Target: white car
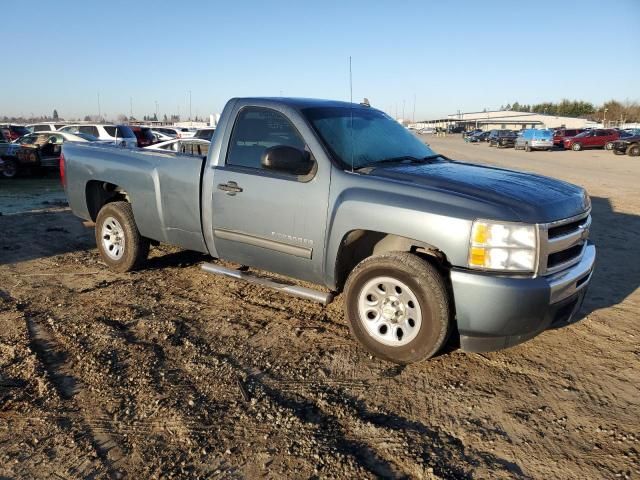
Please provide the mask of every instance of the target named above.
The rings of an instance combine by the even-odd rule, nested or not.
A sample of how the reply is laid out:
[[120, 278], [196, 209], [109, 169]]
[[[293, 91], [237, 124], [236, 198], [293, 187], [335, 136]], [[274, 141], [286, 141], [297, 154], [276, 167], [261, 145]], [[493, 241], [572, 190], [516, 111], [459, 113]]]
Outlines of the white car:
[[174, 140], [176, 138], [154, 130], [152, 128], [152, 135], [153, 135], [155, 139], [155, 143], [165, 142], [170, 140]]
[[82, 133], [94, 136], [95, 137], [100, 140], [109, 141], [120, 144], [124, 144], [128, 148], [137, 148], [137, 138], [132, 130], [126, 125], [114, 125], [92, 124], [74, 124], [72, 125], [68, 125], [60, 129], [59, 132], [78, 133]]
[[144, 148], [143, 150], [150, 150], [164, 152], [172, 152], [195, 156], [206, 156], [211, 142], [206, 140], [198, 139], [175, 139], [152, 145]]
[[43, 123], [39, 123], [27, 125], [26, 124], [26, 128], [35, 133], [39, 132], [43, 132], [56, 131], [62, 128], [68, 124], [64, 123], [58, 123], [44, 122]]
[[181, 127], [156, 127], [151, 130], [164, 134], [173, 138], [190, 138], [194, 136], [196, 130], [195, 128]]

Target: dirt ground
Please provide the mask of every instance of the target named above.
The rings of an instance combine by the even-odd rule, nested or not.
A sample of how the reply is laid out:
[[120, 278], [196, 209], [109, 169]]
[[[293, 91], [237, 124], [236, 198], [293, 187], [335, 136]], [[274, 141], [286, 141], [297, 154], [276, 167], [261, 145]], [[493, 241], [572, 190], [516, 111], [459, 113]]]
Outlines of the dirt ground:
[[527, 343], [505, 351], [485, 354], [465, 354], [452, 347], [433, 360], [402, 368], [372, 358], [351, 338], [342, 312], [341, 297], [327, 308], [261, 288], [205, 274], [199, 266], [206, 257], [167, 246], [154, 248], [146, 269], [132, 274], [112, 274], [99, 259], [92, 234], [67, 209], [45, 204], [42, 212], [14, 214], [0, 215], [0, 478], [474, 478], [568, 479], [640, 478], [640, 290], [640, 263], [637, 251], [640, 240], [640, 160], [599, 151], [526, 153], [465, 144], [458, 137], [425, 139], [437, 151], [454, 158], [539, 172], [585, 186], [593, 196], [593, 238], [598, 248], [597, 268], [583, 311], [585, 319], [565, 329], [547, 332]]

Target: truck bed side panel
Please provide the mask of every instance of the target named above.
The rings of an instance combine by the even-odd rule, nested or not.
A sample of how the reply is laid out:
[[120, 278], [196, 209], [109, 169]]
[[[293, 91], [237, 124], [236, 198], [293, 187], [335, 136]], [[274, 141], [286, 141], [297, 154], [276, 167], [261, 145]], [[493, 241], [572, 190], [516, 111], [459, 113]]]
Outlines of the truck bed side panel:
[[90, 215], [87, 205], [86, 189], [89, 182], [93, 181], [110, 183], [117, 186], [126, 192], [132, 207], [138, 228], [142, 235], [151, 239], [176, 245], [189, 249], [206, 252], [201, 230], [199, 189], [203, 158], [184, 156], [146, 151], [136, 151], [108, 146], [93, 146], [65, 143], [63, 150], [66, 162], [67, 192], [69, 203], [74, 213], [82, 218], [89, 219]]

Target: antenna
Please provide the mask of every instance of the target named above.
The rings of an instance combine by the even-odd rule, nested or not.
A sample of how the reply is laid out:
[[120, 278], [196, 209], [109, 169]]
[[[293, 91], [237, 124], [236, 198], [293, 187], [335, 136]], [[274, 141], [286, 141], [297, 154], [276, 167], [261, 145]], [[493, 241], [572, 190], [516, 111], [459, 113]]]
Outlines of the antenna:
[[353, 57], [349, 56], [349, 75], [350, 97], [350, 121], [351, 153], [351, 170], [353, 174], [354, 168], [354, 146], [353, 141], [354, 143], [353, 134], [353, 106], [352, 83], [352, 58]]

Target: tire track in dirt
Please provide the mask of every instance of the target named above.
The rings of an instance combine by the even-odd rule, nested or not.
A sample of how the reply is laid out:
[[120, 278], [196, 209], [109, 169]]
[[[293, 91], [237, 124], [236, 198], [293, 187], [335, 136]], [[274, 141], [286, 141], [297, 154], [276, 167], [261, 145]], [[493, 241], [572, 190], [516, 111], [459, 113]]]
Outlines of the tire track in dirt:
[[[126, 459], [125, 453], [108, 431], [102, 428], [97, 428], [96, 418], [107, 417], [97, 406], [94, 411], [86, 411], [86, 394], [81, 383], [73, 375], [73, 366], [69, 360], [67, 354], [51, 329], [42, 319], [44, 315], [29, 309], [25, 309], [24, 314], [27, 330], [31, 339], [31, 347], [47, 373], [49, 378], [62, 399], [72, 404], [71, 408], [81, 413], [74, 417], [78, 419], [77, 424], [88, 437], [104, 467], [111, 478], [122, 478], [126, 476], [126, 465], [120, 466]], [[70, 420], [70, 415], [65, 414], [59, 420], [59, 424], [71, 431], [73, 424]], [[83, 401], [78, 401], [76, 397], [83, 397]]]

